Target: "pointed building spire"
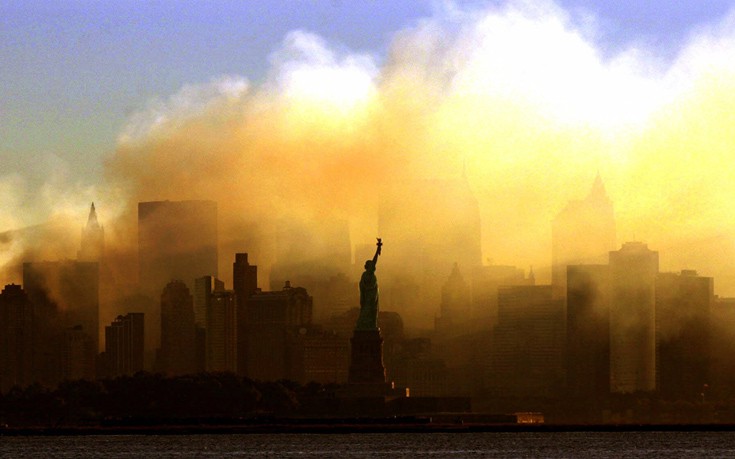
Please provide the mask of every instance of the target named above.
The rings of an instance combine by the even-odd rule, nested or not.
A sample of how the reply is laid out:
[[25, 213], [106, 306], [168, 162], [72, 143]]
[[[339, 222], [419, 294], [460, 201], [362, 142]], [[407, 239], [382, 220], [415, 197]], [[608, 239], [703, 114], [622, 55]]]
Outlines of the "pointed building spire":
[[599, 172], [599, 170], [596, 175], [595, 179], [590, 192], [587, 199], [602, 198], [607, 199], [607, 196], [605, 188]]
[[86, 226], [82, 228], [80, 249], [78, 252], [78, 259], [81, 261], [99, 261], [103, 255], [104, 249], [104, 230], [98, 221], [94, 203], [92, 202]]
[[99, 225], [97, 218], [95, 206], [93, 202], [92, 202], [88, 218], [87, 225], [89, 227], [98, 227]]

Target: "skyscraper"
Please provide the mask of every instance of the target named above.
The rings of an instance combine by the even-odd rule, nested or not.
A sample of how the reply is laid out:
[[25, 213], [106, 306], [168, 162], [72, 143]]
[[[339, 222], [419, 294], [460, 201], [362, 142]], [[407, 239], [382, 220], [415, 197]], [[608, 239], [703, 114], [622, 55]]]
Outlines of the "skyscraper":
[[210, 305], [210, 301], [212, 297], [212, 293], [216, 291], [220, 291], [224, 290], [224, 282], [221, 281], [212, 276], [205, 276], [194, 279], [194, 295], [193, 297], [194, 303], [195, 325], [203, 329], [207, 327], [207, 315]]
[[713, 278], [700, 276], [694, 270], [684, 270], [679, 273], [659, 273], [656, 282], [656, 330], [657, 352], [657, 387], [661, 395], [671, 400], [682, 400], [699, 401], [705, 386], [710, 384], [711, 344], [710, 317], [714, 302]]
[[89, 346], [87, 352], [91, 355], [84, 361], [94, 361], [99, 348], [99, 267], [97, 262], [66, 261], [23, 263], [23, 283], [28, 296], [34, 307], [34, 371], [39, 382], [49, 385], [57, 384], [63, 377], [59, 363], [64, 345], [78, 342], [82, 333], [88, 337]]
[[566, 348], [566, 386], [569, 395], [585, 401], [591, 409], [597, 408], [594, 404], [603, 400], [610, 393], [610, 273], [608, 265], [568, 265], [567, 269]]
[[610, 280], [611, 284], [610, 317], [610, 364], [611, 392], [628, 393], [643, 391], [652, 391], [656, 389], [656, 319], [655, 308], [656, 296], [655, 291], [659, 262], [658, 252], [651, 251], [646, 244], [639, 242], [626, 242], [619, 251], [610, 251]]
[[11, 284], [5, 286], [0, 295], [0, 393], [5, 393], [14, 386], [24, 387], [33, 381], [33, 311], [32, 306], [24, 290], [18, 285]]
[[236, 296], [234, 291], [216, 290], [210, 293], [210, 298], [208, 302], [207, 320], [205, 332], [206, 338], [206, 371], [224, 371], [237, 372], [237, 317]]
[[440, 317], [435, 319], [437, 333], [441, 335], [451, 335], [459, 331], [467, 332], [467, 328], [461, 326], [471, 320], [470, 309], [471, 303], [470, 290], [469, 286], [464, 279], [457, 264], [455, 263], [449, 277], [442, 287], [440, 310]]
[[246, 304], [247, 344], [247, 374], [251, 379], [272, 380], [287, 378], [291, 372], [289, 366], [289, 355], [290, 343], [303, 327], [305, 331], [311, 324], [312, 314], [312, 299], [304, 288], [298, 287], [292, 287], [288, 281], [281, 291], [261, 292], [251, 295]]
[[95, 262], [99, 262], [102, 258], [104, 254], [104, 230], [98, 221], [94, 204], [92, 202], [86, 226], [82, 229], [81, 236], [81, 243], [77, 258], [80, 261]]
[[[142, 202], [138, 204], [138, 233], [139, 279], [141, 293], [153, 299], [157, 299], [162, 289], [173, 279], [182, 280], [191, 292], [194, 288], [194, 279], [207, 275], [217, 277], [218, 269], [218, 224], [217, 203], [213, 201], [193, 200], [195, 201], [166, 201]], [[143, 310], [148, 321], [147, 332], [151, 334], [145, 340], [153, 348], [159, 347], [160, 337], [156, 336], [161, 329], [161, 314], [155, 306], [152, 310]]]
[[598, 173], [588, 196], [583, 200], [570, 201], [566, 207], [554, 218], [552, 225], [552, 285], [555, 298], [562, 298], [566, 292], [566, 265], [595, 264], [601, 264], [607, 261], [608, 253], [616, 248], [616, 232], [613, 207], [611, 202], [607, 195], [601, 178]]
[[193, 300], [189, 290], [182, 281], [171, 281], [166, 285], [161, 295], [161, 331], [160, 366], [167, 374], [176, 375], [193, 373], [196, 369], [195, 326]]
[[105, 327], [105, 349], [103, 361], [106, 377], [115, 377], [125, 375], [132, 375], [144, 369], [144, 313], [129, 313], [124, 316], [118, 316], [109, 326]]
[[96, 358], [97, 354], [93, 348], [93, 343], [88, 333], [86, 333], [81, 325], [68, 328], [63, 331], [60, 349], [60, 357], [59, 361], [61, 369], [61, 380], [70, 380], [70, 381], [82, 379], [91, 380], [95, 378], [96, 370]]
[[498, 323], [493, 334], [493, 386], [502, 393], [520, 396], [547, 396], [556, 392], [563, 384], [563, 364], [562, 360], [564, 329], [563, 302], [552, 298], [552, 287], [548, 285], [533, 286], [501, 287], [498, 292]]
[[237, 328], [236, 332], [237, 346], [237, 373], [242, 376], [247, 376], [247, 358], [248, 354], [247, 347], [248, 340], [247, 331], [248, 329], [246, 308], [249, 299], [258, 289], [257, 285], [258, 279], [257, 266], [249, 263], [247, 253], [237, 253], [233, 265], [233, 289], [235, 292], [237, 312]]

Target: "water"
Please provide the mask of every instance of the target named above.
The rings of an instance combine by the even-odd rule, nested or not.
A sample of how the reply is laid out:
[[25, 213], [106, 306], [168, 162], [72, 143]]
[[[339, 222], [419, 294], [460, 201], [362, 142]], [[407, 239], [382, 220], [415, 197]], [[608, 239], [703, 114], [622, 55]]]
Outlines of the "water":
[[400, 433], [374, 434], [254, 434], [232, 435], [117, 435], [0, 437], [0, 457], [66, 457], [73, 458], [110, 457], [140, 457], [149, 456], [177, 458], [227, 457], [320, 458], [490, 458], [497, 457], [508, 458], [536, 457], [551, 458], [595, 457], [602, 458], [654, 458], [735, 457], [735, 432], [513, 432], [495, 432], [491, 433]]

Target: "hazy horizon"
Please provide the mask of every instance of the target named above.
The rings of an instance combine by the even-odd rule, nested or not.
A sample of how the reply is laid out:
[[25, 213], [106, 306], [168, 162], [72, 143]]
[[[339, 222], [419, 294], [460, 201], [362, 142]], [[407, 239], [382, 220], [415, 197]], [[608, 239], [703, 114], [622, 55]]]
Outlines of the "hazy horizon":
[[[339, 14], [322, 23], [308, 15], [301, 24], [293, 11], [280, 29], [264, 35], [257, 52], [258, 64], [242, 71], [220, 63], [237, 56], [226, 44], [235, 25], [228, 23], [219, 48], [216, 34], [201, 40], [195, 11], [158, 5], [138, 12], [132, 4], [113, 12], [93, 3], [71, 3], [52, 31], [35, 41], [4, 40], [3, 52], [16, 56], [3, 77], [10, 98], [0, 114], [9, 143], [0, 143], [3, 166], [0, 176], [0, 234], [52, 220], [54, 228], [49, 234], [0, 240], [0, 282], [18, 281], [4, 269], [30, 259], [74, 258], [90, 203], [95, 201], [111, 255], [118, 258], [122, 273], [135, 272], [135, 207], [139, 201], [205, 199], [219, 202], [220, 248], [254, 253], [254, 263], [267, 267], [275, 261], [268, 237], [284, 220], [319, 235], [325, 222], [348, 221], [351, 246], [372, 243], [378, 234], [378, 201], [394, 184], [412, 180], [454, 180], [465, 177], [477, 201], [482, 227], [482, 260], [536, 271], [540, 283], [547, 283], [551, 258], [551, 220], [571, 201], [585, 198], [599, 172], [615, 210], [618, 243], [640, 240], [661, 254], [661, 271], [691, 269], [715, 278], [715, 293], [735, 297], [735, 213], [730, 198], [735, 191], [729, 168], [734, 144], [735, 16], [728, 2], [712, 2], [709, 8], [694, 8], [695, 2], [651, 12], [631, 5], [608, 11], [583, 2], [513, 1], [508, 2], [432, 2], [400, 7], [394, 18], [350, 17], [338, 28]], [[32, 59], [34, 71], [52, 75], [69, 65], [51, 60], [43, 67], [38, 50], [53, 42], [54, 33], [84, 61], [86, 87], [58, 85], [46, 96], [27, 91], [35, 75], [23, 72], [23, 59]], [[56, 8], [39, 1], [26, 8], [9, 3], [8, 31], [45, 29]], [[99, 50], [84, 39], [65, 41], [97, 28], [132, 45]], [[128, 107], [123, 117], [105, 111], [129, 93], [111, 94], [117, 80], [129, 80], [132, 75], [139, 90], [122, 104]], [[155, 37], [155, 53], [140, 55], [141, 67], [119, 68], [141, 52], [136, 37]], [[278, 3], [272, 11], [249, 11], [278, 24], [277, 12], [288, 7]], [[197, 46], [196, 54], [176, 54], [189, 40]], [[656, 15], [669, 22], [671, 33], [653, 26]], [[60, 59], [69, 51], [49, 48], [46, 52]], [[231, 263], [234, 253], [221, 253], [221, 266]], [[59, 106], [76, 106], [78, 111], [55, 112]], [[183, 59], [171, 64], [166, 49]], [[385, 257], [391, 254], [391, 240], [385, 240]], [[95, 66], [87, 66], [88, 52], [95, 56]], [[213, 11], [201, 20], [218, 21]], [[636, 32], [626, 19], [644, 26]], [[42, 138], [36, 146], [23, 138]], [[354, 14], [370, 10], [362, 4]]]

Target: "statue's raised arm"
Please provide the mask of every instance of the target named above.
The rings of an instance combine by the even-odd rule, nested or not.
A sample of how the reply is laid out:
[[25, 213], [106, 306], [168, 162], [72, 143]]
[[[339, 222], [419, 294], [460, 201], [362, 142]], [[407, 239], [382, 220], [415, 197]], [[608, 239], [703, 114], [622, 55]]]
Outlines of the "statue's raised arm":
[[377, 241], [376, 246], [377, 246], [375, 254], [373, 258], [373, 264], [376, 265], [379, 257], [381, 253], [382, 243], [382, 239], [377, 237]]
[[360, 295], [360, 313], [356, 327], [357, 330], [377, 330], [377, 319], [379, 307], [379, 297], [377, 279], [375, 275], [376, 264], [381, 253], [382, 245], [382, 240], [377, 237], [377, 248], [373, 259], [365, 261], [365, 270], [362, 275], [359, 283]]

